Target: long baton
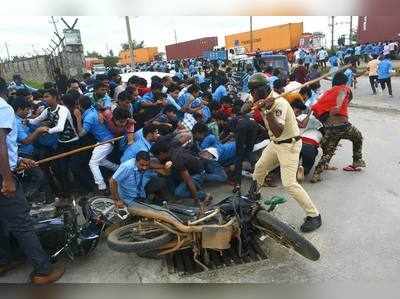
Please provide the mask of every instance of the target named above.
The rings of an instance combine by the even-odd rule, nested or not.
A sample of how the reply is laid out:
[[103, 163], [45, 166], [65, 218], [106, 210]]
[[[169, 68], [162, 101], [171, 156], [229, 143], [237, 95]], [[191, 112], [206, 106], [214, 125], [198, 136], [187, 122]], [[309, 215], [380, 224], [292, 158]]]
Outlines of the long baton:
[[[350, 65], [352, 64], [348, 64], [334, 71], [329, 72], [317, 78], [307, 82], [291, 90], [278, 95], [279, 96], [273, 97], [272, 98], [273, 100], [277, 99], [281, 97], [283, 97], [292, 93], [295, 91], [299, 90], [304, 87], [306, 87], [315, 83], [336, 73], [344, 70], [352, 66]], [[253, 107], [253, 111], [255, 108], [255, 107]], [[258, 104], [254, 105], [256, 106]]]
[[76, 154], [81, 152], [86, 151], [105, 144], [120, 140], [120, 139], [124, 138], [124, 136], [120, 136], [106, 141], [91, 145], [79, 148], [63, 153], [58, 154], [41, 160], [37, 161], [36, 162], [37, 165], [41, 164], [60, 159]]

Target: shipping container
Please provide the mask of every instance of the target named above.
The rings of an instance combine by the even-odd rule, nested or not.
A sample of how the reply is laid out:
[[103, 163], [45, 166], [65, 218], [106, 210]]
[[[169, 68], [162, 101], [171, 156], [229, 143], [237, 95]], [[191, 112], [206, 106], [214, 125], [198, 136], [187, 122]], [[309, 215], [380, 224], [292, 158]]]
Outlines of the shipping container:
[[85, 68], [86, 70], [91, 71], [92, 67], [97, 64], [102, 64], [104, 63], [103, 59], [101, 59], [94, 57], [85, 57]]
[[228, 59], [227, 51], [225, 50], [217, 50], [215, 51], [205, 51], [203, 54], [203, 58], [211, 61], [218, 60], [219, 60], [223, 61]]
[[179, 43], [166, 46], [166, 53], [167, 59], [181, 59], [201, 57], [205, 51], [211, 50], [218, 45], [218, 37], [206, 37], [202, 38]]
[[358, 19], [358, 43], [378, 42], [382, 42], [390, 40], [400, 40], [400, 18], [397, 16], [360, 16]]
[[[151, 61], [155, 59], [155, 56], [159, 55], [158, 54], [158, 48], [156, 47], [148, 47], [144, 48], [134, 49], [134, 62], [137, 63], [146, 63]], [[128, 49], [129, 50], [124, 50], [120, 52], [119, 57], [119, 64], [126, 65], [131, 63], [130, 50]]]
[[[303, 22], [299, 23], [292, 23], [255, 30], [253, 30], [253, 51], [259, 49], [262, 51], [273, 51], [291, 49], [297, 48], [299, 45], [299, 40], [303, 33]], [[251, 46], [250, 31], [225, 36], [225, 42], [226, 48], [230, 49], [236, 46], [241, 46], [245, 48], [247, 52], [251, 52]]]

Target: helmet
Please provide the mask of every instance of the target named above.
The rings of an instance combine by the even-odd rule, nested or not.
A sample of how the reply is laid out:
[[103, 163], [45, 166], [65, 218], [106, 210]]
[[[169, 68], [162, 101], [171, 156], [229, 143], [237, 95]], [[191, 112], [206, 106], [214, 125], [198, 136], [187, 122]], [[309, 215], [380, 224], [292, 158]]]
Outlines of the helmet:
[[251, 90], [257, 88], [257, 87], [268, 86], [268, 81], [265, 75], [264, 74], [259, 72], [252, 75], [249, 79], [248, 84], [248, 88]]

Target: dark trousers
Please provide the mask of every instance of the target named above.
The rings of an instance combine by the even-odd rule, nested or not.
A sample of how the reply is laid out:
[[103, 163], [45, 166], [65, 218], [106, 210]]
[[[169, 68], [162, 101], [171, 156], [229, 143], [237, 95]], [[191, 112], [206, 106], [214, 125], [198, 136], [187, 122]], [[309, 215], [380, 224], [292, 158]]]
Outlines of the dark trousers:
[[305, 175], [308, 175], [312, 168], [314, 164], [316, 157], [318, 153], [318, 146], [304, 143], [303, 142], [300, 154], [300, 158], [302, 159], [302, 166], [304, 167], [304, 171]]
[[158, 176], [150, 179], [148, 183], [146, 184], [145, 189], [147, 199], [150, 199], [151, 202], [155, 204], [160, 204], [164, 201], [170, 202], [173, 198], [172, 190], [169, 185], [169, 181], [167, 178]]
[[[10, 199], [0, 193], [0, 265], [8, 264], [13, 258], [13, 250], [10, 244], [10, 235], [15, 238], [24, 253], [33, 266], [35, 273], [42, 274], [48, 274], [50, 267], [49, 257], [44, 251], [36, 234], [33, 229], [33, 222], [29, 213], [29, 208], [20, 183], [16, 180], [16, 195]], [[2, 180], [0, 176], [0, 184], [2, 184]]]
[[325, 128], [325, 133], [323, 137], [320, 145], [323, 152], [321, 159], [315, 169], [315, 174], [321, 174], [325, 168], [329, 163], [333, 156], [341, 139], [350, 140], [353, 145], [353, 163], [357, 162], [362, 160], [362, 148], [363, 138], [361, 132], [357, 128], [350, 124], [346, 124], [341, 126]]
[[385, 85], [387, 85], [389, 93], [389, 95], [392, 95], [392, 89], [391, 82], [391, 78], [389, 77], [390, 78], [383, 79], [379, 79], [379, 80], [382, 90], [385, 90]]
[[374, 94], [376, 94], [376, 86], [378, 85], [376, 85], [378, 81], [378, 76], [369, 76], [369, 80], [371, 88]]
[[227, 181], [228, 177], [223, 167], [218, 161], [212, 160], [206, 160], [204, 164], [205, 164], [206, 177], [205, 180], [207, 182], [220, 182], [222, 183]]
[[[86, 189], [86, 191], [89, 191], [93, 185], [92, 176], [89, 170], [88, 165], [88, 160], [84, 159], [86, 157], [84, 153], [78, 154], [63, 158], [55, 161], [54, 168], [54, 172], [56, 177], [60, 184], [60, 188], [62, 195], [68, 197], [73, 190], [80, 189]], [[77, 141], [76, 142], [66, 143], [59, 143], [57, 150], [58, 153], [62, 153], [70, 151], [79, 147], [81, 142]]]

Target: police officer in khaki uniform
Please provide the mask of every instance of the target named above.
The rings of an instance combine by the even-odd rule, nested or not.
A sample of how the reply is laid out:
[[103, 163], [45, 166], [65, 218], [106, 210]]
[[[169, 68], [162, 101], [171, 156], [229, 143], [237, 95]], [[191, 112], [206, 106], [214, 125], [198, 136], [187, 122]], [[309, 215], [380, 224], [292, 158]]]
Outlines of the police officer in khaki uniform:
[[257, 184], [256, 192], [258, 193], [268, 173], [277, 167], [280, 166], [282, 184], [290, 195], [296, 200], [306, 213], [305, 221], [301, 227], [301, 232], [309, 232], [313, 231], [321, 226], [321, 216], [307, 193], [297, 181], [296, 176], [299, 164], [299, 156], [302, 145], [298, 126], [295, 115], [288, 101], [281, 97], [270, 88], [265, 76], [261, 73], [255, 73], [249, 80], [249, 88], [255, 103], [263, 112], [263, 118], [270, 136], [271, 142], [264, 150], [260, 158], [255, 166], [253, 177]]

